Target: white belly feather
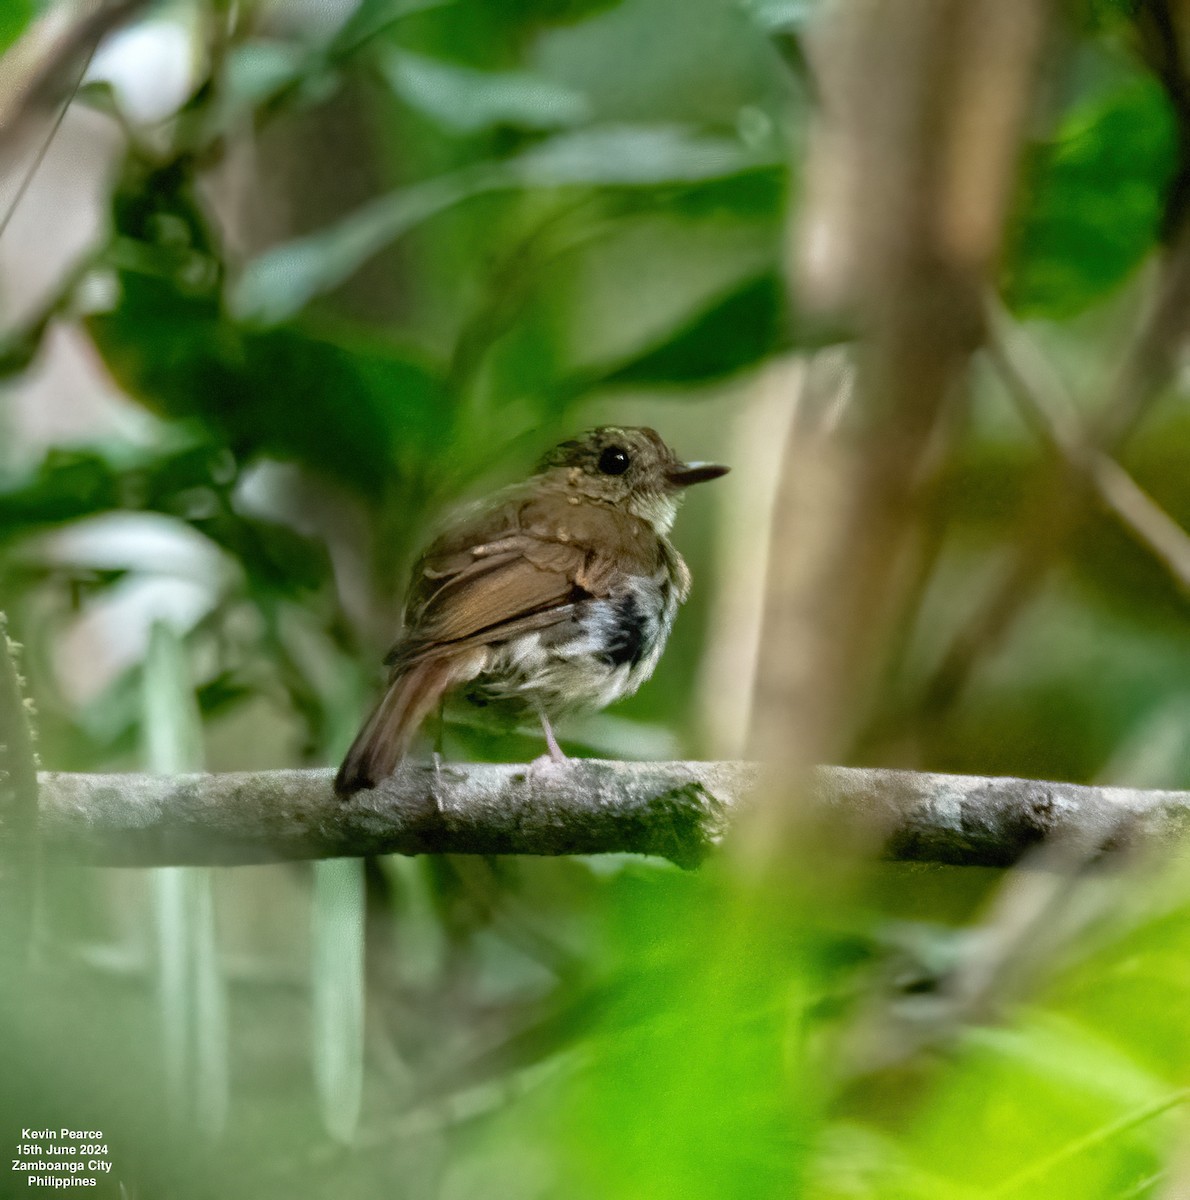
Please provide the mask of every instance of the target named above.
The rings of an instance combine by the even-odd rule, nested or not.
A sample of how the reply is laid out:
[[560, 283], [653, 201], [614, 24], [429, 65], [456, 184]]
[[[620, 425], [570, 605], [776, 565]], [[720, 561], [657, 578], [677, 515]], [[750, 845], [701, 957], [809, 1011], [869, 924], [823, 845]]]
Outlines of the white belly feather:
[[652, 675], [670, 632], [681, 597], [666, 572], [654, 578], [634, 577], [609, 597], [576, 601], [568, 617], [557, 625], [490, 646], [488, 664], [467, 693], [480, 703], [511, 702], [555, 716], [581, 710], [597, 710], [633, 693]]

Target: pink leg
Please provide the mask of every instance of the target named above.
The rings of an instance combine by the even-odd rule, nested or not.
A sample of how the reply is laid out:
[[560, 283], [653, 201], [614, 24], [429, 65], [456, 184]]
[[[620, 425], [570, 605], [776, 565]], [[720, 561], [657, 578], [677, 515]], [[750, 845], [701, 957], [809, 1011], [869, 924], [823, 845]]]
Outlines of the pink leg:
[[558, 744], [553, 732], [551, 724], [544, 711], [538, 710], [539, 715], [549, 752], [549, 759], [556, 763], [563, 763], [569, 761], [567, 757]]

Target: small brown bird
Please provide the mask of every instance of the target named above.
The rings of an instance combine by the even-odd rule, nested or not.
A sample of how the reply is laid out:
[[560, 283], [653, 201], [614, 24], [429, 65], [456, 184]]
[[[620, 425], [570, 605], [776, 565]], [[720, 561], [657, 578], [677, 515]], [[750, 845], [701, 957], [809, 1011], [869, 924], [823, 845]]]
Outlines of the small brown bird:
[[391, 669], [387, 691], [357, 737], [338, 772], [334, 787], [341, 796], [374, 786], [390, 774], [405, 755], [421, 723], [449, 691], [464, 687], [470, 700], [535, 713], [541, 719], [551, 759], [564, 760], [549, 722], [567, 712], [596, 710], [636, 691], [652, 674], [690, 584], [689, 570], [667, 538], [685, 487], [726, 474], [727, 466], [680, 462], [653, 429], [606, 426], [561, 443], [544, 458], [535, 476], [464, 512], [427, 550], [415, 567], [406, 606], [404, 632], [385, 660]]

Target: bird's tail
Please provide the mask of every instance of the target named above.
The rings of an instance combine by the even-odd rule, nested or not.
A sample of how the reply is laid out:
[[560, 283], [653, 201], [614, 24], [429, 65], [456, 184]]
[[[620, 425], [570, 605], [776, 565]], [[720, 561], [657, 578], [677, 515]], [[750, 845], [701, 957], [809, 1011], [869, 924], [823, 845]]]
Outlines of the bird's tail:
[[335, 793], [345, 797], [359, 790], [374, 787], [393, 772], [408, 750], [422, 722], [451, 687], [475, 674], [470, 664], [451, 657], [436, 657], [417, 663], [393, 678], [385, 694], [366, 722], [347, 753], [334, 782]]

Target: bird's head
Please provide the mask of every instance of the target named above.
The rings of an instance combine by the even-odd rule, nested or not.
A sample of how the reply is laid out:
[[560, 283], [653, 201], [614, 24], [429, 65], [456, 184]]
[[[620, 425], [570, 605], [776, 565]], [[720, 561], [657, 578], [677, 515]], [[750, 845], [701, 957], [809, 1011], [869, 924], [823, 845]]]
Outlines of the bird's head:
[[578, 496], [621, 507], [664, 533], [672, 526], [679, 500], [688, 486], [725, 475], [729, 467], [701, 462], [683, 463], [653, 429], [645, 427], [602, 426], [558, 445], [546, 455], [539, 467], [542, 475]]

